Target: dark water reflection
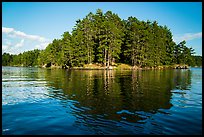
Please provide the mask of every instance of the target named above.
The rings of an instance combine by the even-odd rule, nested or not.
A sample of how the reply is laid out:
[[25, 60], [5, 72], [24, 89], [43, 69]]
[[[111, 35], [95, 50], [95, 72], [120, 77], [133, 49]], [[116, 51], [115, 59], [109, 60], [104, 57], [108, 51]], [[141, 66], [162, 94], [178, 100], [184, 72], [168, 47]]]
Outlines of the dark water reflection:
[[[14, 72], [18, 77], [20, 74], [21, 82], [25, 79], [25, 84], [29, 84], [28, 87], [41, 87], [41, 91], [36, 93], [43, 95], [42, 99], [39, 102], [39, 97], [36, 97], [39, 103], [44, 99], [51, 100], [57, 100], [60, 107], [56, 111], [51, 114], [50, 110], [53, 106], [52, 101], [50, 101], [52, 105], [47, 104], [48, 109], [45, 114], [46, 115], [55, 115], [55, 123], [50, 125], [42, 119], [38, 119], [38, 122], [44, 122], [47, 128], [52, 125], [61, 132], [47, 131], [50, 134], [201, 134], [202, 128], [202, 111], [202, 86], [196, 82], [198, 89], [194, 89], [194, 83], [192, 83], [192, 75], [201, 70], [193, 70], [196, 72], [192, 74], [192, 70], [163, 70], [119, 71], [109, 71], [95, 70], [91, 71], [81, 70], [74, 70], [70, 71], [66, 70], [56, 70], [30, 69], [30, 71], [24, 69], [23, 71]], [[72, 121], [71, 128], [67, 131], [68, 125], [62, 122], [66, 121]], [[197, 80], [202, 83], [201, 72], [199, 72]], [[6, 79], [4, 76], [3, 83], [3, 91], [6, 84]], [[48, 133], [35, 129], [41, 134], [46, 134]], [[6, 76], [9, 71], [3, 71], [3, 75]], [[63, 115], [64, 119], [57, 117], [56, 115], [60, 116]], [[36, 83], [30, 84], [29, 80]], [[31, 97], [29, 101], [35, 98]], [[44, 91], [46, 86], [46, 94]], [[31, 134], [34, 132], [26, 132]], [[3, 119], [6, 118], [3, 114]], [[3, 121], [3, 126], [6, 125]], [[4, 96], [3, 100], [7, 98]], [[196, 118], [192, 117], [193, 114]], [[11, 80], [9, 76], [8, 80]]]
[[[70, 99], [75, 100], [79, 102], [79, 106], [75, 107], [80, 107], [82, 106], [90, 108], [90, 109], [83, 112], [84, 113], [94, 115], [105, 115], [109, 119], [120, 121], [122, 118], [122, 114], [129, 116], [136, 111], [142, 111], [155, 113], [159, 108], [169, 109], [172, 105], [170, 102], [171, 94], [170, 90], [177, 86], [174, 84], [173, 73], [169, 73], [151, 72], [140, 71], [130, 72], [101, 71], [67, 71], [65, 77], [63, 71], [58, 71], [51, 74], [51, 71], [46, 74], [46, 79], [52, 82], [48, 85], [56, 88], [54, 89], [64, 89], [61, 91], [68, 98], [61, 98], [61, 93], [55, 92], [51, 93], [51, 96], [60, 99], [65, 100]], [[127, 120], [129, 121], [136, 122], [134, 121], [140, 117], [136, 118], [127, 117]], [[117, 112], [125, 110], [123, 114], [122, 111], [119, 115]], [[183, 81], [176, 79], [176, 82], [183, 82]], [[182, 87], [186, 87], [184, 84]]]

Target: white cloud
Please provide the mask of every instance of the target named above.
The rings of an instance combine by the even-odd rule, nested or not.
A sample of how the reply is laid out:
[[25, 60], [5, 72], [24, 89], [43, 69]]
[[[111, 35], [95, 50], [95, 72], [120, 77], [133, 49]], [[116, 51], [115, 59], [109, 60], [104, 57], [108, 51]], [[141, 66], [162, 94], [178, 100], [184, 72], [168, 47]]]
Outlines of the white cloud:
[[5, 39], [5, 44], [9, 46], [11, 45], [11, 41], [7, 39]]
[[10, 28], [2, 27], [2, 53], [4, 52], [12, 54], [18, 54], [23, 52], [24, 51], [32, 50], [37, 48], [40, 49], [45, 49], [47, 45], [52, 41], [48, 39], [37, 35], [31, 35], [27, 34], [24, 32], [13, 29], [15, 28]]
[[10, 45], [2, 44], [2, 53], [7, 52], [9, 52], [12, 48]]
[[176, 42], [180, 42], [184, 40], [187, 41], [199, 38], [202, 38], [202, 32], [198, 32], [200, 33], [188, 33], [184, 34], [181, 36], [172, 37], [174, 38], [172, 39]]
[[2, 27], [2, 33], [9, 33], [14, 31], [14, 29], [12, 28], [8, 28]]
[[50, 40], [43, 37], [36, 35], [30, 35], [20, 31], [14, 30], [16, 29], [10, 28], [2, 27], [2, 33], [4, 33], [9, 34], [7, 35], [14, 38], [15, 37], [24, 38], [22, 39], [27, 39], [35, 41], [44, 42], [48, 41]]
[[20, 42], [15, 45], [16, 48], [18, 48], [22, 47], [24, 43], [24, 39], [23, 38]]
[[44, 42], [46, 43], [41, 43], [35, 46], [35, 48], [40, 49], [44, 49], [48, 46], [49, 42]]
[[3, 51], [8, 49], [8, 45], [2, 45], [2, 49]]
[[41, 46], [40, 45], [36, 45], [35, 48], [37, 49], [41, 49]]

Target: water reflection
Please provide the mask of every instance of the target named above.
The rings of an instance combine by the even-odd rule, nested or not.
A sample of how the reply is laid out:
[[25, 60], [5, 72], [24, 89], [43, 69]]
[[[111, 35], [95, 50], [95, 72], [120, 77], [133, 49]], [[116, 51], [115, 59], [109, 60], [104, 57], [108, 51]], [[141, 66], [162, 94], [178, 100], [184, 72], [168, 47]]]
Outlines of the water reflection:
[[21, 103], [30, 102], [36, 102], [42, 100], [46, 98], [43, 94], [46, 93], [46, 89], [45, 84], [46, 86], [46, 82], [44, 79], [44, 70], [37, 68], [14, 67], [13, 67], [3, 67], [2, 70], [2, 105], [13, 105]]
[[[2, 83], [3, 125], [5, 132], [16, 133], [33, 133], [38, 131], [43, 134], [55, 134], [59, 133], [66, 134], [164, 134], [201, 133], [201, 126], [202, 92], [201, 94], [202, 85], [201, 70], [168, 70], [124, 71], [108, 71], [96, 70], [92, 71], [78, 70], [73, 71], [63, 70], [58, 70], [31, 68], [9, 67], [4, 67], [2, 73]], [[29, 123], [34, 125], [32, 129], [25, 126]], [[19, 124], [14, 120], [19, 119]], [[7, 128], [11, 131], [6, 131]]]
[[191, 87], [190, 88], [191, 84], [191, 76], [192, 74], [190, 70], [175, 70], [174, 78], [174, 82], [176, 85], [176, 89], [185, 90], [189, 90]]
[[62, 100], [62, 105], [66, 108], [68, 100], [72, 100], [76, 101], [72, 107], [73, 111], [71, 112], [78, 118], [76, 124], [81, 125], [81, 123], [89, 127], [96, 128], [99, 133], [103, 129], [99, 130], [97, 125], [104, 126], [104, 122], [110, 124], [111, 122], [110, 130], [112, 126], [119, 124], [114, 122], [125, 122], [126, 125], [131, 124], [141, 123], [150, 118], [153, 113], [161, 112], [160, 110], [170, 109], [172, 106], [171, 102], [172, 90], [177, 89], [185, 90], [189, 88], [191, 83], [191, 72], [188, 70], [153, 70], [143, 71], [145, 70], [137, 71], [109, 71], [95, 70], [91, 71], [81, 70], [70, 71], [66, 70], [47, 70], [45, 74], [46, 81], [48, 81], [48, 86], [54, 88], [49, 92], [49, 96]]

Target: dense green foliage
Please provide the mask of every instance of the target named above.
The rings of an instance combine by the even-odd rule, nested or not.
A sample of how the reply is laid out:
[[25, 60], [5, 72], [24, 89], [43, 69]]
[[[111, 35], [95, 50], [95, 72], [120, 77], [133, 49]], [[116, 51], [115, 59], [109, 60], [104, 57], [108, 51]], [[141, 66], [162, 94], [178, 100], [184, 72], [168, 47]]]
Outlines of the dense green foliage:
[[37, 49], [33, 50], [21, 53], [17, 55], [12, 55], [8, 53], [4, 53], [2, 56], [2, 65], [5, 66], [38, 66], [38, 60], [37, 60], [39, 55], [41, 51]]
[[152, 67], [164, 65], [185, 64], [192, 66], [201, 66], [202, 62], [202, 57], [198, 56], [193, 56], [194, 50], [185, 46], [186, 42], [182, 41], [177, 45], [173, 40], [171, 31], [165, 26], [160, 26], [156, 21], [152, 22], [148, 21], [140, 21], [135, 17], [130, 17], [126, 20], [122, 20], [118, 15], [108, 10], [105, 14], [99, 8], [94, 15], [91, 11], [86, 17], [81, 20], [77, 20], [72, 32], [71, 34], [68, 32], [64, 32], [61, 39], [54, 39], [43, 51], [37, 50], [29, 51], [16, 55], [11, 55], [5, 52], [3, 55], [2, 65], [32, 66], [52, 66], [50, 65], [60, 66], [66, 68], [77, 66], [82, 66], [86, 64], [98, 63], [108, 67], [117, 63], [124, 63], [140, 67]]
[[202, 66], [202, 56], [193, 56], [193, 61], [194, 61], [192, 65], [193, 66]]

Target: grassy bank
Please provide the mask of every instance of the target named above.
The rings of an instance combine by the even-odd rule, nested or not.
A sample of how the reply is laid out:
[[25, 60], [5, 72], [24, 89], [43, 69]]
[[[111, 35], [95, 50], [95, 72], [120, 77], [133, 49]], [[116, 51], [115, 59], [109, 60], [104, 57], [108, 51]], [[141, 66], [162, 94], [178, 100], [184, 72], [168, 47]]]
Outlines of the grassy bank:
[[[76, 70], [108, 70], [106, 69], [111, 70], [142, 70], [157, 69], [187, 69], [190, 67], [187, 65], [183, 64], [167, 65], [160, 66], [150, 67], [142, 67], [127, 65], [129, 64], [117, 63], [119, 64], [115, 64], [112, 66], [107, 67], [101, 64], [86, 64], [82, 66], [84, 67], [75, 67], [69, 68], [67, 69]], [[51, 69], [56, 68], [61, 68], [63, 67], [56, 66], [52, 66], [50, 67]]]

